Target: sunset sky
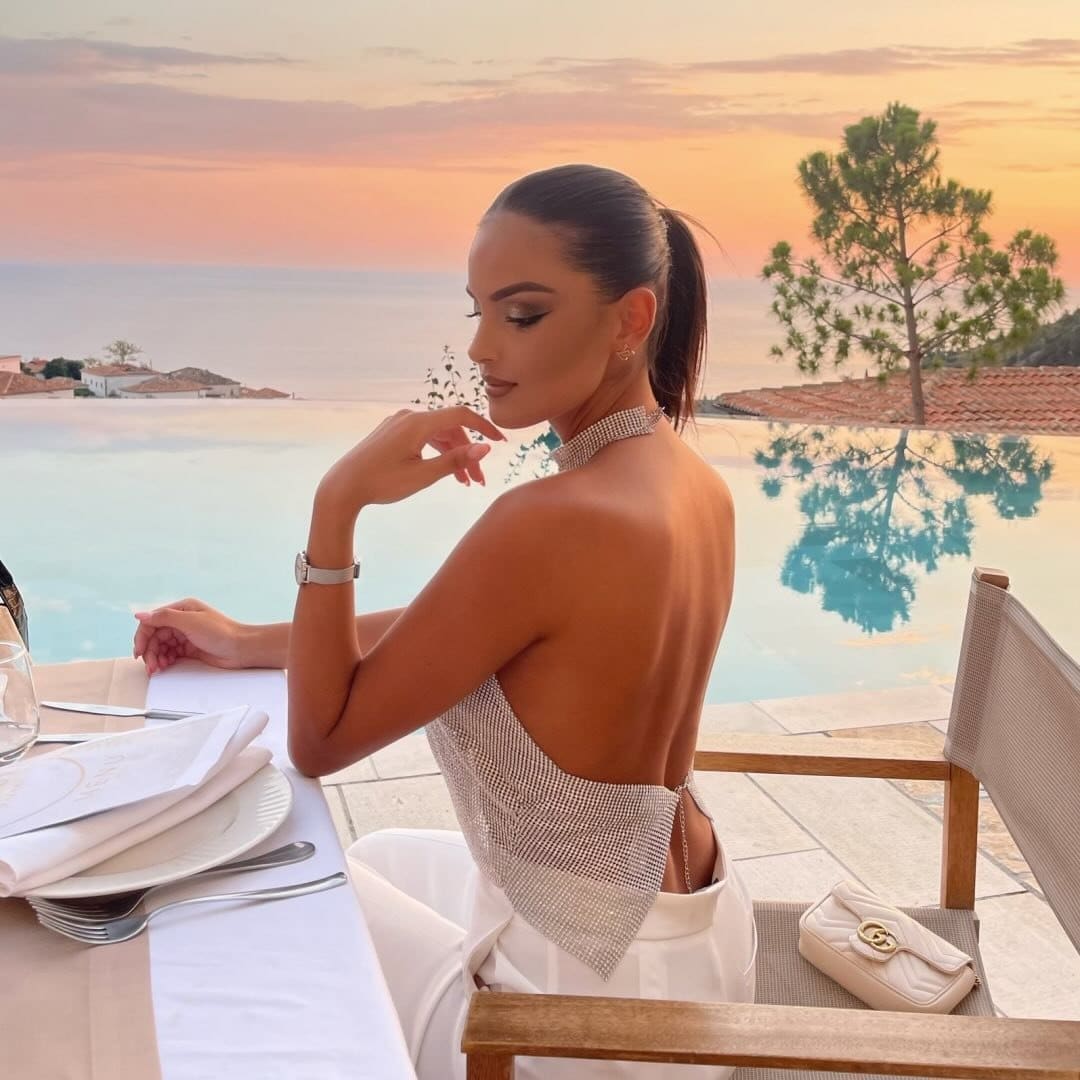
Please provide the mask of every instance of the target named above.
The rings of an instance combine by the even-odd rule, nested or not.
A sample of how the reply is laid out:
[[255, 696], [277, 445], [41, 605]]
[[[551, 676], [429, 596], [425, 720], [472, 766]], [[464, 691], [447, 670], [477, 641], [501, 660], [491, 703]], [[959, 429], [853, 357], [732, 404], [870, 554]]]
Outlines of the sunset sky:
[[990, 230], [999, 243], [1024, 225], [1048, 232], [1058, 243], [1065, 280], [1080, 285], [1080, 5], [1074, 0], [910, 2], [904, 5], [687, 0], [665, 5], [599, 0], [455, 3], [353, 0], [177, 2], [161, 0], [4, 0], [0, 14], [0, 261], [130, 261], [454, 270], [462, 267], [475, 223], [501, 187], [524, 172], [570, 161], [588, 161], [630, 172], [663, 201], [702, 220], [724, 244], [729, 260], [706, 245], [711, 270], [721, 275], [755, 276], [774, 241], [787, 238], [803, 249], [810, 215], [795, 184], [796, 163], [811, 150], [837, 150], [844, 127], [898, 99], [938, 121], [944, 175], [995, 192]]

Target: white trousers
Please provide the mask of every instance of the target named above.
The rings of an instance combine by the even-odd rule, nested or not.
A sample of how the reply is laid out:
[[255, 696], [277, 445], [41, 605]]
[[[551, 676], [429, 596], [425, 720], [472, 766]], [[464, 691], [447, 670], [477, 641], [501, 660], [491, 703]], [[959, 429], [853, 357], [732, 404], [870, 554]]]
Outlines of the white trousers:
[[[459, 831], [388, 829], [363, 836], [346, 851], [351, 879], [362, 906], [420, 1080], [465, 1080], [465, 1059], [459, 1046], [470, 997], [476, 990], [474, 974], [491, 990], [698, 1001], [753, 1002], [757, 940], [751, 899], [734, 863], [727, 859], [719, 835], [715, 883], [692, 894], [659, 893], [628, 953], [607, 982], [516, 915], [503, 892], [479, 872]], [[727, 1080], [732, 1068], [522, 1057], [516, 1062], [518, 1080], [617, 1080]]]

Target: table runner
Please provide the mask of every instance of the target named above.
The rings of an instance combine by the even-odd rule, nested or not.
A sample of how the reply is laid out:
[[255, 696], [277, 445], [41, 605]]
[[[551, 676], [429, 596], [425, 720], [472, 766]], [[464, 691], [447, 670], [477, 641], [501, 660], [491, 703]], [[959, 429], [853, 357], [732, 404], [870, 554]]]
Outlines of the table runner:
[[[5, 991], [0, 1000], [0, 1045], [4, 1046], [5, 1076], [73, 1080], [157, 1080], [161, 1077], [150, 983], [149, 937], [145, 934], [122, 944], [92, 949], [41, 928], [24, 899], [0, 899], [0, 947], [2, 951]], [[148, 681], [142, 664], [128, 660], [108, 660], [35, 667], [34, 675], [39, 698], [142, 707], [145, 701]], [[99, 717], [42, 709], [42, 731], [124, 730], [141, 726], [142, 720]], [[32, 753], [48, 752], [44, 745]]]
[[[403, 1034], [354, 891], [345, 887], [295, 900], [269, 904], [196, 906], [165, 915], [150, 936], [151, 976], [163, 1080], [415, 1080]], [[347, 868], [320, 781], [298, 775], [287, 756], [287, 685], [281, 670], [223, 671], [192, 661], [182, 661], [150, 680], [147, 705], [209, 712], [249, 702], [267, 713], [270, 722], [256, 743], [269, 747], [292, 787], [294, 800], [288, 820], [255, 851], [298, 840], [311, 840], [318, 849], [309, 861], [273, 874], [272, 884], [313, 879]], [[266, 876], [239, 876], [217, 879], [239, 888], [272, 883]], [[192, 883], [176, 885], [169, 898], [199, 887]]]

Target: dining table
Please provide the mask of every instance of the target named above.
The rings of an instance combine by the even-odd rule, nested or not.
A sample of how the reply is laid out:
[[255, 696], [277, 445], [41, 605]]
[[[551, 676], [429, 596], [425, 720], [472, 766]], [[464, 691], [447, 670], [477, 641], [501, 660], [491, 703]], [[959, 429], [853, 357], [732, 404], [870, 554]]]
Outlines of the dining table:
[[[144, 933], [126, 942], [95, 946], [79, 943], [40, 926], [25, 898], [0, 898], [0, 952], [4, 977], [0, 1000], [0, 1075], [17, 1080], [199, 1080], [416, 1080], [405, 1040], [358, 901], [350, 885], [273, 902], [194, 904], [161, 913]], [[254, 855], [293, 841], [311, 841], [317, 850], [309, 860], [290, 866], [172, 883], [153, 896], [151, 906], [187, 896], [298, 883], [346, 870], [346, 860], [319, 781], [297, 773], [287, 755], [287, 673], [268, 669], [224, 671], [187, 659], [149, 678], [141, 661], [121, 658], [35, 666], [34, 675], [39, 699], [205, 712], [245, 705], [266, 712], [269, 721], [255, 743], [267, 747], [292, 788], [292, 804], [283, 824], [246, 854]], [[163, 721], [99, 716], [41, 709], [42, 732], [117, 731]], [[58, 750], [53, 744], [34, 746], [31, 755]]]

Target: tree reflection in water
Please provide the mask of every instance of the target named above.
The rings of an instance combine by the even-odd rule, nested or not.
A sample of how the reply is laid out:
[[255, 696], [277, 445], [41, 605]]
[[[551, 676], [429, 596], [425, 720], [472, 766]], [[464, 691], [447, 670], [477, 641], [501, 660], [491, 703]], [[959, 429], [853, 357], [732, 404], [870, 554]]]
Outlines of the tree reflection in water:
[[794, 430], [784, 425], [753, 458], [765, 472], [760, 484], [767, 498], [776, 499], [788, 485], [798, 485], [798, 505], [806, 520], [802, 534], [788, 552], [781, 567], [781, 583], [801, 593], [819, 593], [823, 607], [868, 632], [892, 630], [899, 620], [906, 622], [916, 593], [916, 570], [933, 573], [943, 557], [970, 556], [974, 526], [969, 503], [977, 497], [986, 500], [1004, 520], [1035, 516], [1044, 484], [1053, 473], [1053, 460], [1024, 437], [1006, 436], [964, 437], [925, 431], [859, 431], [809, 426]]

